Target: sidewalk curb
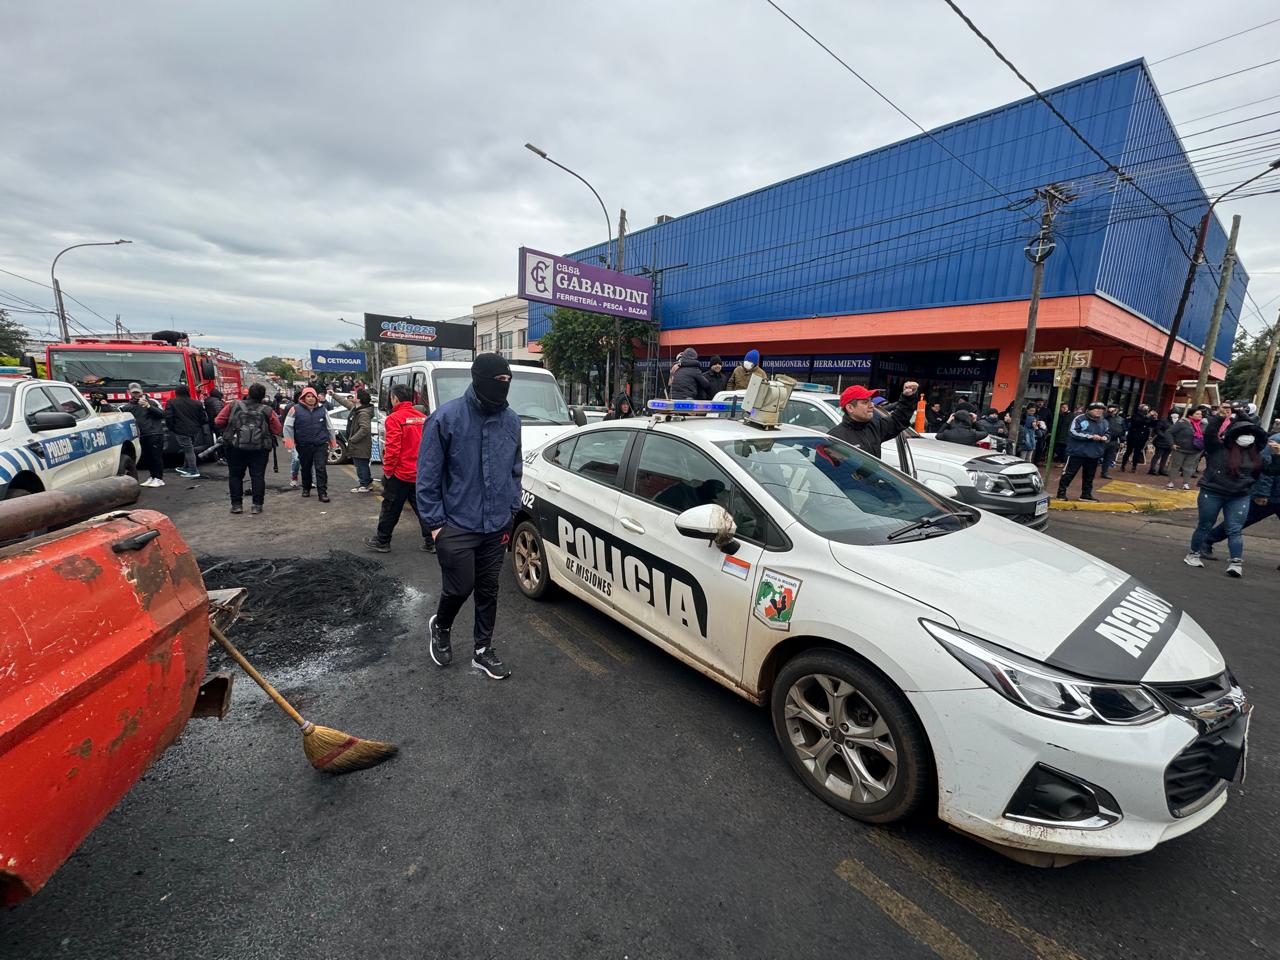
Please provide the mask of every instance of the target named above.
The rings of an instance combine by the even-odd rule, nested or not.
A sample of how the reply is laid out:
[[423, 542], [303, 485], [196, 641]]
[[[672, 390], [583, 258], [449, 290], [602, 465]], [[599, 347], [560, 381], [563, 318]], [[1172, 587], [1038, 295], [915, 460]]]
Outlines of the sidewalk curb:
[[1157, 500], [1094, 502], [1050, 498], [1050, 510], [1108, 512], [1142, 512], [1153, 508], [1162, 513], [1193, 509], [1191, 508]]

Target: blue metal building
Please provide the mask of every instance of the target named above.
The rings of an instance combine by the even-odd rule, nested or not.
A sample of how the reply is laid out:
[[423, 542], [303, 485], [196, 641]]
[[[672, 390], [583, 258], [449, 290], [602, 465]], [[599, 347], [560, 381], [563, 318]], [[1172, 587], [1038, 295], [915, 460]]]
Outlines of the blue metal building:
[[[686, 345], [730, 359], [751, 346], [783, 361], [775, 366], [819, 378], [842, 357], [872, 357], [865, 378], [889, 385], [896, 374], [925, 378], [963, 356], [987, 364], [958, 394], [1003, 404], [1021, 345], [1032, 270], [1022, 251], [1039, 227], [1035, 189], [1056, 183], [1074, 195], [1055, 221], [1056, 252], [1047, 261], [1037, 349], [1093, 348], [1095, 367], [1079, 376], [1075, 399], [1104, 394], [1130, 400], [1154, 372], [1181, 290], [1195, 233], [1209, 201], [1143, 60], [1137, 60], [1049, 90], [1051, 101], [1111, 163], [1109, 167], [1033, 96], [629, 234], [623, 270], [632, 273], [664, 268], [657, 308], [663, 356]], [[1173, 358], [1170, 382], [1195, 375], [1208, 327], [1227, 235], [1215, 217]], [[1237, 265], [1214, 358], [1228, 360], [1248, 275]], [[547, 328], [549, 308], [530, 302], [530, 340], [537, 340]], [[605, 243], [569, 255], [593, 263], [606, 257]]]

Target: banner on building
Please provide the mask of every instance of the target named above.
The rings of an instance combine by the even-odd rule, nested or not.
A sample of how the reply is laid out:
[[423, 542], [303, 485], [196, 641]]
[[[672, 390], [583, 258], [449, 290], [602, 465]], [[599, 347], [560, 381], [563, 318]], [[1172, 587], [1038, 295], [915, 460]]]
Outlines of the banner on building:
[[450, 322], [431, 322], [401, 317], [364, 313], [365, 338], [376, 343], [388, 343], [441, 348], [474, 350], [474, 327], [469, 324]]
[[652, 280], [590, 265], [577, 261], [521, 246], [519, 252], [519, 273], [518, 298], [551, 305], [648, 321], [652, 320]]
[[363, 352], [332, 350], [318, 350], [312, 349], [310, 353], [311, 369], [323, 372], [344, 372], [363, 371], [367, 369], [367, 355]]

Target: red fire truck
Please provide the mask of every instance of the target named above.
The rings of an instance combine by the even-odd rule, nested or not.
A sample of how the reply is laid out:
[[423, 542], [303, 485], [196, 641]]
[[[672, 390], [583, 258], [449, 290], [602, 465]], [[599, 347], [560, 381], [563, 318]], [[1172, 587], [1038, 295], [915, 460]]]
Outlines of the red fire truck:
[[172, 397], [176, 386], [187, 386], [196, 399], [204, 399], [215, 386], [229, 402], [242, 396], [241, 372], [238, 363], [230, 355], [218, 350], [192, 348], [185, 334], [174, 331], [160, 331], [150, 340], [134, 339], [75, 338], [72, 342], [50, 345], [46, 351], [50, 378], [72, 383], [85, 394], [102, 392], [112, 401], [127, 401], [127, 385], [137, 381], [148, 395], [163, 402]]

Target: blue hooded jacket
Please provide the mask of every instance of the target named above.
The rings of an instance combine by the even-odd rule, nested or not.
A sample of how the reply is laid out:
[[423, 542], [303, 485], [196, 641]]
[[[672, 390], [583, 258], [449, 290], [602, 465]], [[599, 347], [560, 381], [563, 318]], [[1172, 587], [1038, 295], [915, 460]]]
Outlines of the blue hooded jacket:
[[509, 406], [492, 415], [485, 414], [471, 385], [462, 396], [440, 405], [425, 423], [418, 455], [416, 500], [422, 523], [431, 529], [447, 525], [475, 533], [495, 533], [507, 527], [520, 504], [523, 468], [521, 449], [520, 418]]

